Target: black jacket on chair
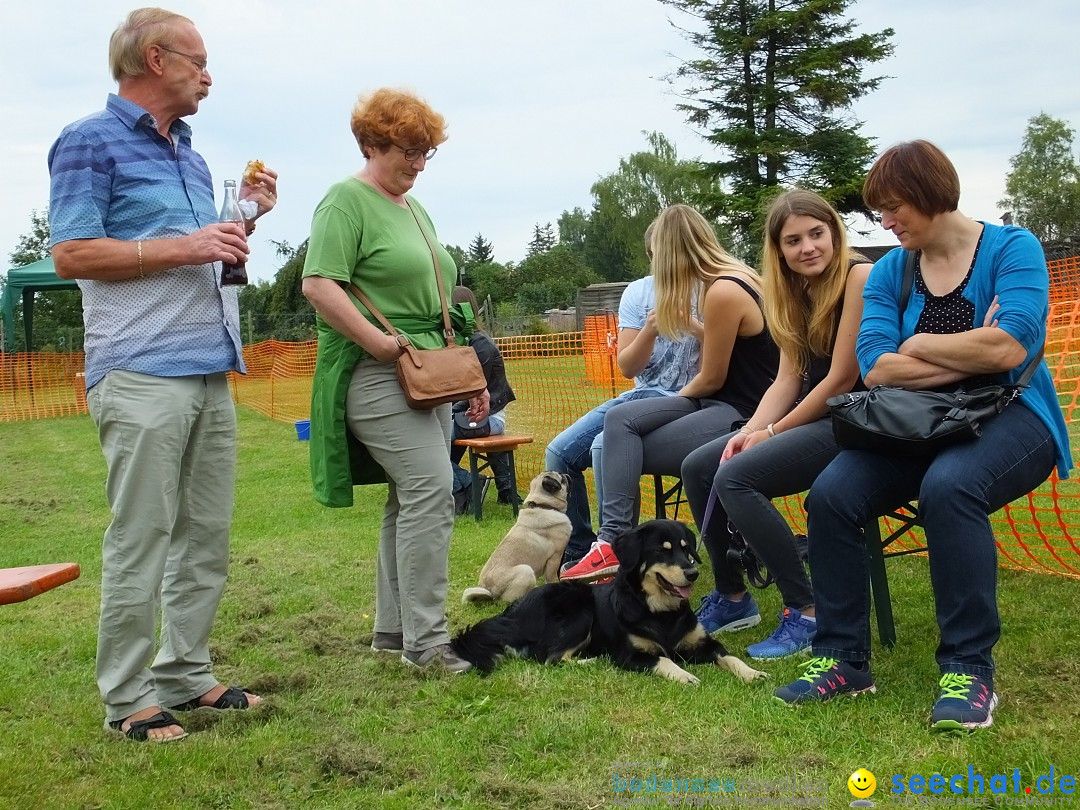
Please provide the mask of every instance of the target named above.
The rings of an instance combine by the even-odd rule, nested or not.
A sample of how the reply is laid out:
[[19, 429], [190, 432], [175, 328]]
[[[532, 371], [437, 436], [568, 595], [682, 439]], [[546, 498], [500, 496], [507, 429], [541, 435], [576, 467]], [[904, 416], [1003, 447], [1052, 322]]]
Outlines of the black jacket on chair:
[[[490, 399], [489, 413], [497, 413], [507, 407], [516, 397], [507, 379], [503, 357], [491, 337], [484, 332], [474, 331], [469, 341], [477, 355], [485, 376]], [[467, 402], [456, 402], [452, 410], [459, 411], [467, 409]]]

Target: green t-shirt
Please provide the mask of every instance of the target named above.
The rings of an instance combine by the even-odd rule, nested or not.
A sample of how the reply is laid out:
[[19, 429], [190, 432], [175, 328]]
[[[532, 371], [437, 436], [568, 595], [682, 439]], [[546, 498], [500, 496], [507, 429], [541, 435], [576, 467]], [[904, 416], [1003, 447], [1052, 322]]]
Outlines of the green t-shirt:
[[[420, 349], [443, 348], [441, 307], [430, 249], [411, 210], [397, 205], [364, 182], [351, 177], [333, 186], [315, 211], [303, 275], [355, 283], [391, 323]], [[314, 495], [319, 502], [332, 507], [352, 506], [354, 485], [387, 481], [384, 471], [346, 427], [345, 412], [348, 389], [353, 369], [368, 353], [318, 317], [318, 346], [311, 402], [310, 463]], [[438, 242], [428, 213], [410, 197], [409, 203], [434, 244], [449, 299], [458, 274], [452, 258]], [[472, 309], [457, 305], [451, 307], [452, 326], [458, 331], [457, 343], [463, 343], [474, 327]], [[352, 299], [360, 312], [372, 323], [383, 329], [360, 303]]]
[[[437, 348], [443, 346], [441, 308], [430, 249], [417, 220], [423, 225], [438, 258], [448, 301], [456, 283], [457, 269], [453, 259], [438, 241], [429, 216], [420, 204], [408, 196], [411, 209], [395, 204], [374, 188], [353, 176], [332, 186], [314, 213], [303, 276], [319, 276], [355, 284], [396, 328], [408, 335], [417, 348]], [[357, 301], [357, 308], [377, 327], [379, 322]], [[320, 333], [332, 329], [318, 316], [317, 322]]]

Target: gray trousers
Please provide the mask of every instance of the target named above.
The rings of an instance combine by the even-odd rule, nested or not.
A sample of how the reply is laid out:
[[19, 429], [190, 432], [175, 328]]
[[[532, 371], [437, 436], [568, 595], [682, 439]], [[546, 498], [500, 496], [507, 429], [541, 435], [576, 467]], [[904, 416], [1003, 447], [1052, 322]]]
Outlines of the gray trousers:
[[721, 401], [673, 396], [644, 399], [622, 403], [607, 411], [604, 422], [602, 454], [603, 501], [601, 507], [601, 527], [597, 537], [609, 542], [635, 525], [639, 479], [644, 474], [680, 475], [682, 462], [695, 449], [731, 431], [733, 424], [744, 418], [733, 406]]
[[448, 461], [451, 421], [449, 404], [427, 411], [409, 408], [396, 375], [395, 365], [368, 358], [358, 363], [351, 378], [346, 405], [347, 426], [387, 473], [389, 483], [379, 540], [377, 560], [375, 632], [403, 634], [405, 650], [422, 651], [449, 641], [445, 608], [448, 586], [448, 558], [454, 518], [451, 469]]
[[[175, 705], [205, 693], [218, 684], [211, 671], [209, 638], [227, 576], [236, 463], [236, 415], [225, 373], [168, 378], [113, 370], [88, 392], [87, 401], [108, 466], [107, 495], [113, 518], [103, 542], [101, 607], [96, 666], [97, 681], [109, 721], [120, 720], [148, 707]], [[160, 646], [152, 664], [156, 624], [161, 613]]]
[[729, 521], [736, 526], [746, 543], [774, 576], [785, 606], [801, 610], [814, 605], [811, 585], [797, 551], [791, 527], [772, 503], [772, 499], [807, 491], [818, 476], [840, 452], [833, 436], [831, 419], [827, 416], [782, 432], [720, 463], [720, 458], [733, 433], [704, 445], [688, 455], [682, 465], [683, 484], [695, 521], [700, 529], [714, 486], [718, 497], [707, 530], [702, 532], [702, 541], [709, 553], [717, 592], [726, 596], [744, 591], [746, 587], [742, 568], [732, 564], [727, 555], [732, 539], [728, 526]]

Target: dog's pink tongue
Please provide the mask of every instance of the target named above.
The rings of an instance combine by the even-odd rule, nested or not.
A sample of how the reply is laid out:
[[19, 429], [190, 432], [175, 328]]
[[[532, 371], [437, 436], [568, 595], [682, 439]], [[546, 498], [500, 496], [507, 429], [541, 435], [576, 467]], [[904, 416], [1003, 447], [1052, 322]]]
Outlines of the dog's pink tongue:
[[685, 599], [689, 599], [692, 590], [690, 584], [685, 586], [673, 586], [678, 594]]

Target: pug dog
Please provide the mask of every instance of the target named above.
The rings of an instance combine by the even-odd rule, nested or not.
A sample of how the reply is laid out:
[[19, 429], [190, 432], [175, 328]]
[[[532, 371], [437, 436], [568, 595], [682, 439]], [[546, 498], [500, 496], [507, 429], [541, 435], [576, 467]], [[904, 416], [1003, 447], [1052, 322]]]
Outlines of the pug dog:
[[558, 581], [558, 573], [563, 554], [571, 533], [571, 523], [566, 514], [569, 480], [568, 475], [546, 470], [532, 479], [527, 498], [521, 506], [516, 523], [501, 541], [481, 570], [477, 587], [468, 588], [463, 592], [462, 602], [503, 600], [511, 603], [536, 586], [538, 577], [549, 583]]

